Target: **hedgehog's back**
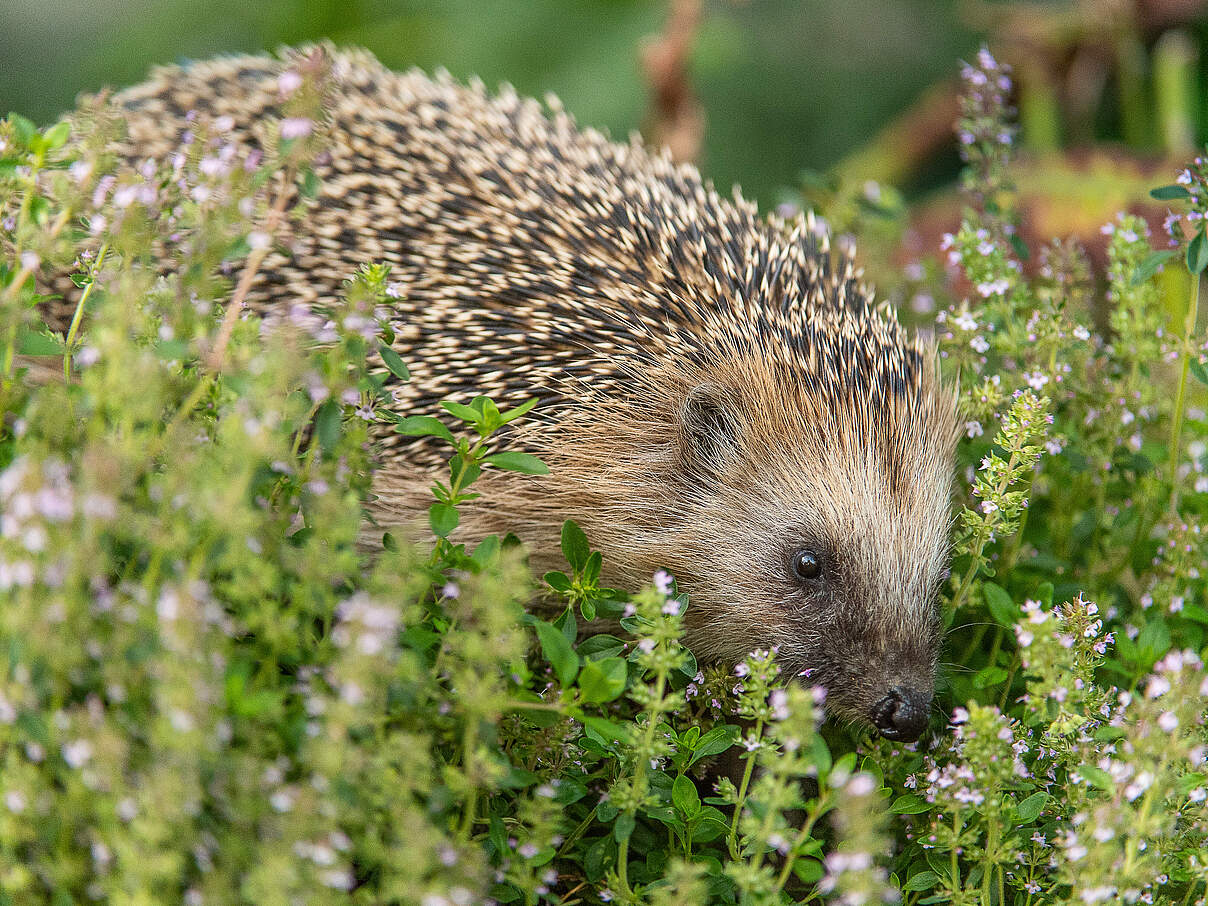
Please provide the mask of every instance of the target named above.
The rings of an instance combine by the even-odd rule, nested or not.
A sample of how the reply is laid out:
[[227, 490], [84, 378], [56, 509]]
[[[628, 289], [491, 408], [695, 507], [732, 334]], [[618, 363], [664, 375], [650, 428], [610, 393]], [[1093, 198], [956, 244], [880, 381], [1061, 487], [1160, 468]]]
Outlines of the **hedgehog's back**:
[[[613, 398], [632, 393], [635, 375], [673, 362], [704, 369], [722, 359], [757, 357], [781, 368], [786, 380], [860, 392], [918, 378], [918, 352], [893, 321], [872, 316], [849, 259], [832, 271], [830, 258], [804, 223], [791, 230], [763, 222], [748, 203], [720, 199], [694, 169], [575, 125], [556, 105], [548, 110], [506, 88], [491, 96], [479, 84], [461, 85], [447, 76], [391, 72], [366, 53], [325, 50], [330, 55], [328, 152], [316, 167], [321, 194], [300, 220], [291, 223], [259, 270], [248, 301], [261, 310], [296, 301], [319, 306], [338, 297], [347, 278], [366, 262], [386, 262], [398, 287], [396, 347], [411, 368], [413, 381], [397, 390], [404, 407], [429, 408], [439, 399], [488, 394], [507, 402], [539, 395], [546, 418], [571, 396]], [[253, 146], [281, 113], [280, 76], [313, 51], [292, 51], [280, 62], [264, 57], [234, 57], [157, 70], [147, 82], [117, 94], [130, 130], [123, 153], [132, 161], [170, 158], [192, 124], [229, 119], [231, 140]]]
[[[402, 289], [400, 346], [414, 366], [416, 391], [426, 397], [456, 395], [485, 387], [506, 396], [526, 395], [556, 373], [591, 371], [592, 354], [611, 360], [599, 377], [615, 375], [617, 363], [670, 346], [690, 353], [701, 345], [696, 335], [715, 312], [719, 285], [734, 282], [768, 238], [752, 207], [719, 200], [694, 170], [578, 127], [556, 107], [548, 111], [506, 87], [492, 97], [478, 84], [460, 85], [446, 75], [389, 72], [366, 53], [332, 52], [330, 152], [316, 169], [322, 187], [316, 204], [262, 267], [249, 299], [258, 308], [284, 301], [322, 303], [339, 296], [343, 282], [364, 262], [386, 262]], [[229, 116], [235, 142], [257, 144], [257, 128], [280, 114], [279, 76], [290, 66], [264, 57], [236, 57], [156, 70], [149, 81], [116, 95], [128, 121], [127, 158], [169, 158], [193, 117], [206, 122]]]

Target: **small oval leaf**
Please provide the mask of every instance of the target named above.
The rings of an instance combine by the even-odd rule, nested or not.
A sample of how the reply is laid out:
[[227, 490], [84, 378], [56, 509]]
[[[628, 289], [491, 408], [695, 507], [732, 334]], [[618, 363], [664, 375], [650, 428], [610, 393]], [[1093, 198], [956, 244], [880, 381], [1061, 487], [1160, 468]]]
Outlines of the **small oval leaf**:
[[562, 526], [561, 535], [561, 548], [566, 559], [575, 572], [581, 572], [586, 564], [591, 551], [585, 533], [573, 520], [566, 520]]
[[437, 436], [451, 444], [455, 442], [451, 431], [439, 420], [430, 416], [409, 416], [399, 421], [396, 427], [398, 433], [408, 436]]
[[1152, 189], [1149, 194], [1154, 199], [1163, 201], [1190, 198], [1190, 193], [1184, 186], [1173, 184]]
[[562, 686], [568, 686], [574, 681], [579, 669], [579, 658], [562, 630], [547, 622], [537, 621], [535, 626], [544, 656], [553, 668]]
[[920, 795], [907, 793], [901, 796], [891, 805], [890, 810], [892, 814], [904, 814], [908, 815], [919, 814], [927, 811], [932, 807]]
[[484, 462], [501, 469], [534, 475], [544, 475], [549, 474], [549, 469], [538, 457], [518, 451], [505, 451], [485, 457]]
[[611, 701], [620, 696], [626, 687], [628, 677], [627, 660], [619, 657], [608, 657], [586, 663], [580, 674], [578, 683], [582, 701], [589, 703], [603, 703]]
[[433, 533], [439, 537], [445, 538], [459, 525], [459, 514], [456, 507], [448, 504], [436, 503], [429, 508], [429, 520]]
[[1034, 821], [1042, 812], [1049, 799], [1049, 794], [1041, 791], [1026, 798], [1016, 806], [1016, 815], [1019, 823], [1024, 824]]
[[695, 785], [690, 778], [681, 774], [675, 778], [672, 789], [672, 798], [675, 808], [685, 819], [690, 820], [696, 817], [701, 812], [701, 802]]
[[388, 346], [381, 344], [378, 350], [383, 362], [391, 373], [403, 381], [410, 381], [410, 376], [409, 370], [397, 352]]
[[1208, 241], [1202, 228], [1190, 242], [1187, 249], [1186, 264], [1193, 275], [1199, 275], [1208, 265]]

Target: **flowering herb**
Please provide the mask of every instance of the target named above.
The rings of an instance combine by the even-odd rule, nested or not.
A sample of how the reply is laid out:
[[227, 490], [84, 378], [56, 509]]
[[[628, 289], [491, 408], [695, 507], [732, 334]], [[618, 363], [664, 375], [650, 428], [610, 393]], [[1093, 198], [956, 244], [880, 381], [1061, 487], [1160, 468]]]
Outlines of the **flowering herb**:
[[[1101, 295], [1079, 246], [1059, 241], [1039, 249], [1030, 274], [1013, 228], [1009, 71], [983, 50], [966, 69], [960, 134], [969, 203], [938, 268], [913, 275], [963, 412], [952, 575], [939, 592], [947, 628], [940, 704], [948, 723], [909, 747], [824, 723], [825, 695], [807, 673], [783, 676], [778, 651], [756, 650], [737, 665], [699, 664], [680, 642], [693, 605], [664, 572], [631, 594], [601, 585], [608, 566], [574, 523], [561, 533], [566, 566], [534, 583], [512, 538], [460, 539], [455, 531], [490, 468], [543, 474], [541, 461], [499, 440], [530, 405], [502, 411], [486, 396], [407, 413], [383, 390], [382, 368], [406, 381], [408, 365], [391, 352], [391, 302], [403, 292], [384, 265], [366, 262], [331, 307], [285, 306], [260, 315], [242, 305], [284, 222], [317, 194], [312, 162], [324, 151], [325, 56], [296, 55], [279, 82], [280, 118], [264, 120], [259, 151], [237, 152], [230, 122], [198, 111], [164, 163], [120, 165], [110, 152], [123, 127], [101, 103], [43, 131], [17, 115], [0, 123], [0, 901], [15, 902], [533, 904], [938, 903], [975, 904], [1202, 903], [1208, 894], [1208, 682], [1208, 423], [1194, 301], [1174, 332], [1156, 275], [1174, 250], [1152, 250], [1144, 221], [1125, 214], [1104, 226], [1108, 267]], [[365, 552], [370, 428], [434, 437], [450, 454], [428, 510], [429, 545], [383, 535], [380, 551]], [[1203, 270], [1204, 165], [1198, 161], [1160, 195], [1190, 210], [1168, 224], [1194, 275]], [[72, 273], [81, 292], [63, 335], [41, 323], [52, 274]]]

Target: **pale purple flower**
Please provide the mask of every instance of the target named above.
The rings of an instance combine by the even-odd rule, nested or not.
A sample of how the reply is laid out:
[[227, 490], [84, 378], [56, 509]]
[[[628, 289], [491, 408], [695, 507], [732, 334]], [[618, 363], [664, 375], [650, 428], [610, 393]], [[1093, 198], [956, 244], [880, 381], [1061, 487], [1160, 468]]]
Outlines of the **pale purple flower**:
[[310, 135], [314, 127], [313, 119], [302, 117], [287, 117], [280, 122], [280, 134], [282, 138], [287, 140], [300, 139]]

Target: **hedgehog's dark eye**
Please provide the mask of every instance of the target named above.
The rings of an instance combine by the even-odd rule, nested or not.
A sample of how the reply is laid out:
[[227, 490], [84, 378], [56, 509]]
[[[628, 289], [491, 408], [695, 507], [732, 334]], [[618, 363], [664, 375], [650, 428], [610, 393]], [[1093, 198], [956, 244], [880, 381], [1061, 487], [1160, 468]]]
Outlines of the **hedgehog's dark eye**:
[[821, 559], [812, 551], [807, 549], [802, 549], [793, 554], [791, 561], [791, 566], [794, 574], [803, 581], [811, 581], [819, 577], [822, 571]]

